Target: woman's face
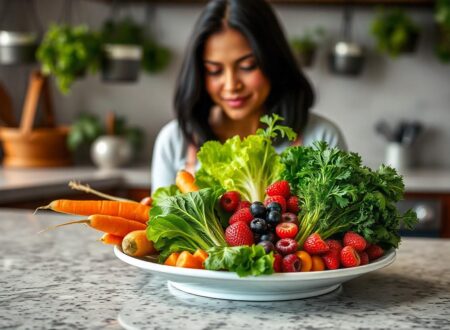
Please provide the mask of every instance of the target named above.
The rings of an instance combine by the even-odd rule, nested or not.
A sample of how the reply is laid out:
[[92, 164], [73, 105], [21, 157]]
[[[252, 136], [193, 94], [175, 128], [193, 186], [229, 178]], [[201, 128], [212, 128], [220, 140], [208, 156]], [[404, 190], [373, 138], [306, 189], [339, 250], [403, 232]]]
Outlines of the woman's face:
[[210, 36], [205, 43], [203, 58], [205, 70], [205, 79], [207, 91], [215, 104], [222, 108], [226, 116], [233, 120], [240, 120], [248, 118], [253, 115], [257, 115], [258, 119], [262, 112], [264, 103], [268, 96], [271, 88], [269, 80], [264, 75], [257, 64], [251, 48], [246, 38], [238, 31], [227, 27], [225, 30]]

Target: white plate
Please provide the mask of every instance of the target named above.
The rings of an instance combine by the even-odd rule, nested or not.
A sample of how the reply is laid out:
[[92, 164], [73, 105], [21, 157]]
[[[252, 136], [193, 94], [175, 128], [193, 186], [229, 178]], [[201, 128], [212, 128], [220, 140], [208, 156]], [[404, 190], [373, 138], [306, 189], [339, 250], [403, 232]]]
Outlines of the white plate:
[[182, 291], [200, 296], [223, 299], [254, 301], [271, 301], [299, 299], [325, 294], [339, 288], [342, 283], [364, 274], [387, 266], [395, 260], [396, 253], [393, 249], [379, 259], [367, 265], [351, 268], [313, 272], [283, 273], [276, 273], [271, 275], [240, 277], [235, 272], [201, 270], [176, 267], [162, 265], [147, 259], [131, 257], [123, 253], [119, 247], [115, 246], [114, 251], [116, 256], [121, 260], [129, 264], [149, 271], [155, 275], [160, 276], [168, 280], [168, 285]]

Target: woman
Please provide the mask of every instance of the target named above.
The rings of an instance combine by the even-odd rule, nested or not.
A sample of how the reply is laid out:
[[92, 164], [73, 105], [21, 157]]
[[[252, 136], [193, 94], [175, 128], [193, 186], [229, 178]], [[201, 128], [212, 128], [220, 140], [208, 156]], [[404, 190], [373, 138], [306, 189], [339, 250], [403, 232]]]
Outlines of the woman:
[[[159, 187], [174, 184], [177, 171], [186, 168], [194, 172], [196, 165], [196, 152], [203, 143], [209, 140], [218, 140], [222, 142], [235, 135], [243, 137], [256, 132], [262, 115], [276, 113], [285, 119], [283, 124], [292, 128], [297, 132], [299, 137], [295, 144], [311, 145], [315, 140], [323, 140], [334, 146], [345, 149], [346, 145], [342, 135], [337, 127], [325, 118], [308, 113], [314, 102], [314, 93], [310, 84], [300, 70], [292, 54], [288, 43], [271, 7], [264, 0], [212, 0], [205, 8], [195, 25], [179, 76], [176, 88], [175, 101], [176, 119], [163, 127], [156, 140], [153, 153], [152, 170], [152, 192]], [[281, 140], [275, 147], [279, 153], [290, 144]]]

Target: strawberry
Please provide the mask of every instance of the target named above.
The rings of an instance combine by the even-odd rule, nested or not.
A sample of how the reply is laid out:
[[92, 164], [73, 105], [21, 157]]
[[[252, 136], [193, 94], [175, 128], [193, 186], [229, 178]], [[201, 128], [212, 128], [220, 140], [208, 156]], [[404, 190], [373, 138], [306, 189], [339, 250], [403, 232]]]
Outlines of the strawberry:
[[350, 232], [346, 232], [343, 238], [343, 244], [346, 246], [350, 246], [354, 247], [357, 251], [363, 251], [366, 249], [367, 243], [363, 236], [360, 235], [354, 232], [348, 231]]
[[230, 225], [240, 221], [244, 221], [248, 226], [253, 219], [253, 215], [251, 213], [249, 208], [238, 209], [235, 213], [233, 213], [229, 220], [229, 223]]
[[231, 246], [235, 246], [250, 245], [254, 244], [253, 234], [250, 229], [246, 223], [242, 221], [237, 222], [232, 224], [226, 228], [225, 233], [226, 242]]
[[310, 254], [319, 254], [323, 253], [328, 252], [330, 248], [329, 247], [322, 239], [319, 234], [315, 233], [314, 233], [309, 236], [306, 239], [303, 246], [303, 249]]
[[340, 252], [342, 249], [342, 245], [340, 241], [332, 239], [328, 239], [324, 241], [326, 242], [326, 243], [329, 247], [330, 251], [332, 251], [338, 254], [340, 254]]
[[286, 211], [286, 200], [283, 196], [279, 195], [274, 195], [276, 196], [271, 196], [267, 197], [264, 201], [264, 206], [266, 206], [267, 207], [270, 203], [275, 202], [279, 204], [280, 204], [282, 211], [281, 209], [281, 213], [285, 213]]
[[236, 210], [239, 210], [245, 208], [250, 208], [251, 204], [249, 201], [240, 201]]
[[360, 251], [362, 252], [358, 252], [360, 259], [360, 265], [365, 265], [369, 263], [369, 259], [368, 254], [364, 251]]
[[276, 253], [275, 255], [274, 253], [274, 259], [273, 268], [275, 272], [282, 272], [282, 262], [283, 258], [281, 254]]
[[241, 197], [238, 191], [227, 191], [221, 196], [220, 201], [220, 205], [222, 209], [228, 212], [233, 212], [237, 209], [239, 204], [241, 200]]
[[295, 223], [291, 223], [286, 222], [282, 223], [281, 223], [276, 226], [275, 231], [278, 237], [281, 238], [293, 238], [297, 235], [298, 231], [298, 227]]
[[269, 196], [275, 196], [280, 195], [287, 199], [291, 194], [290, 187], [288, 181], [284, 180], [282, 180], [274, 183], [270, 185], [266, 188], [266, 194]]
[[365, 251], [367, 254], [370, 261], [377, 259], [382, 256], [384, 255], [384, 251], [380, 246], [375, 244], [371, 244]]
[[299, 204], [299, 200], [297, 196], [291, 196], [287, 199], [286, 203], [287, 211], [293, 213], [298, 214], [298, 213], [300, 210]]
[[355, 267], [360, 265], [360, 259], [359, 255], [357, 251], [354, 247], [350, 246], [344, 246], [340, 254], [340, 258], [342, 266], [347, 268], [351, 267]]
[[323, 255], [322, 254], [322, 258], [324, 262], [327, 269], [331, 270], [338, 269], [340, 266], [340, 254], [335, 250], [331, 250]]

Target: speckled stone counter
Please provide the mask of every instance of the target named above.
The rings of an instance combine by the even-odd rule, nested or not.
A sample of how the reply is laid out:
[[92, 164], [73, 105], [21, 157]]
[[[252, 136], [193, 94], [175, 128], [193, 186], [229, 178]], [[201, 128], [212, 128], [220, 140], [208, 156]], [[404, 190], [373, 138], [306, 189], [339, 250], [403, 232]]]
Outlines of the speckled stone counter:
[[101, 245], [97, 240], [102, 234], [82, 225], [75, 225], [36, 235], [39, 230], [74, 218], [47, 212], [38, 213], [35, 217], [31, 212], [2, 209], [0, 213], [1, 245], [0, 298], [0, 329], [7, 329], [256, 329], [320, 329], [324, 328], [343, 329], [351, 328], [380, 329], [450, 329], [450, 240], [404, 239], [394, 263], [386, 268], [365, 275], [345, 283], [341, 289], [323, 296], [301, 300], [278, 302], [239, 302], [204, 298], [169, 290], [166, 283], [160, 279], [122, 262], [114, 256], [112, 246]]

